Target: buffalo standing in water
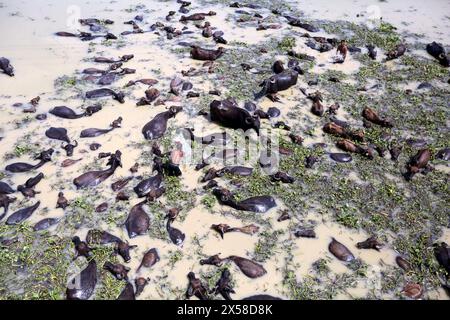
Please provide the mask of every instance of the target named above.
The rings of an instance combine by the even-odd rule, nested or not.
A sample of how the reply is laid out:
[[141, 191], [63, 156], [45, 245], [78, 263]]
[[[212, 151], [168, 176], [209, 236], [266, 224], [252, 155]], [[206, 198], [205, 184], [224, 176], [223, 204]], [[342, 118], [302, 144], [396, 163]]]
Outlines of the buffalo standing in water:
[[254, 129], [259, 136], [260, 124], [260, 120], [258, 116], [252, 115], [246, 110], [238, 107], [236, 102], [234, 98], [230, 98], [220, 101], [216, 100], [212, 101], [210, 105], [210, 113], [211, 121], [216, 122], [224, 126], [235, 129], [241, 129], [245, 131], [249, 129]]
[[237, 203], [234, 197], [230, 191], [224, 188], [220, 188], [213, 189], [213, 194], [216, 196], [220, 203], [231, 207], [237, 210], [249, 211], [259, 213], [265, 213], [270, 209], [276, 206], [275, 199], [271, 196], [258, 196], [252, 197]]
[[71, 280], [66, 291], [66, 295], [68, 300], [88, 300], [92, 295], [94, 291], [97, 281], [97, 266], [95, 260], [92, 259], [84, 270], [81, 271], [81, 273]]
[[142, 132], [146, 140], [150, 140], [157, 139], [163, 136], [167, 128], [167, 121], [171, 118], [175, 117], [176, 114], [181, 111], [182, 107], [177, 107], [173, 106], [169, 108], [169, 110], [158, 114], [149, 122], [143, 127]]
[[320, 92], [316, 92], [314, 95], [308, 96], [313, 102], [312, 106], [311, 107], [311, 112], [315, 115], [321, 117], [323, 116], [324, 112], [324, 107], [322, 103], [322, 95]]
[[0, 70], [3, 70], [4, 73], [12, 77], [14, 76], [14, 69], [12, 65], [11, 65], [9, 60], [8, 59], [4, 57], [0, 57]]
[[286, 90], [295, 85], [296, 85], [298, 77], [298, 71], [289, 69], [288, 69], [272, 76], [268, 79], [264, 80], [260, 85], [262, 89], [259, 93], [255, 94], [255, 99], [259, 99], [264, 96], [268, 96], [272, 101], [279, 101], [279, 98], [275, 95], [280, 91]]
[[375, 46], [371, 44], [370, 44], [366, 46], [368, 51], [368, 55], [372, 60], [376, 60], [377, 55], [377, 51]]
[[48, 149], [48, 150], [41, 152], [39, 156], [34, 159], [36, 160], [40, 160], [39, 164], [33, 165], [29, 164], [20, 162], [11, 164], [5, 167], [5, 170], [11, 172], [17, 173], [18, 172], [25, 172], [33, 170], [39, 168], [49, 161], [51, 161], [51, 157], [54, 151], [52, 148]]
[[105, 180], [112, 175], [119, 166], [122, 167], [121, 157], [121, 153], [118, 149], [115, 154], [111, 155], [107, 165], [110, 166], [108, 169], [96, 171], [92, 171], [85, 173], [78, 177], [73, 180], [73, 182], [77, 187], [77, 189], [88, 187], [92, 187], [96, 186]]

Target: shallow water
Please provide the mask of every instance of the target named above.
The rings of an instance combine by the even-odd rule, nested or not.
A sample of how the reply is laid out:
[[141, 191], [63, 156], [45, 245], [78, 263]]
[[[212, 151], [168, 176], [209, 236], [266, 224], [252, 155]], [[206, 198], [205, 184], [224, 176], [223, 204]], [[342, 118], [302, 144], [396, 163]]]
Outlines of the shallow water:
[[343, 20], [376, 26], [380, 20], [393, 24], [399, 31], [422, 36], [425, 41], [439, 41], [445, 44], [450, 44], [450, 37], [447, 31], [450, 26], [450, 20], [448, 14], [450, 7], [450, 2], [445, 0], [433, 0], [425, 2], [411, 2], [406, 0], [386, 1], [362, 0], [345, 0], [334, 3], [324, 0], [315, 1], [311, 0], [306, 0], [298, 4], [299, 8], [309, 17], [315, 18], [319, 17], [328, 20]]
[[[131, 175], [129, 169], [137, 162], [141, 164], [138, 172], [126, 188], [132, 196], [130, 201], [117, 204], [125, 217], [131, 207], [141, 201], [129, 190], [139, 182], [138, 175], [151, 176], [150, 159], [144, 158], [151, 145], [142, 138], [141, 127], [156, 115], [171, 106], [183, 105], [186, 110], [192, 109], [189, 101], [166, 101], [165, 105], [136, 107], [135, 103], [146, 87], [140, 84], [124, 89], [124, 85], [130, 80], [152, 77], [160, 82], [154, 86], [161, 91], [161, 96], [166, 97], [171, 78], [190, 67], [202, 69], [202, 63], [191, 59], [186, 50], [181, 57], [170, 50], [182, 47], [171, 48], [164, 43], [164, 31], [159, 36], [151, 32], [123, 37], [119, 40], [123, 45], [110, 45], [99, 40], [83, 42], [76, 38], [65, 38], [53, 36], [56, 31], [74, 32], [81, 28], [76, 22], [77, 18], [95, 17], [112, 19], [116, 22], [109, 28], [112, 33], [117, 34], [132, 27], [121, 23], [133, 18], [138, 12], [146, 15], [142, 26], [146, 31], [155, 21], [163, 21], [169, 10], [178, 10], [179, 6], [176, 2], [146, 1], [144, 5], [121, 1], [52, 1], [48, 0], [20, 1], [0, 0], [0, 30], [13, 30], [3, 33], [0, 45], [0, 56], [9, 57], [17, 74], [12, 79], [0, 73], [0, 126], [3, 138], [0, 143], [0, 156], [4, 160], [2, 166], [19, 161], [30, 162], [31, 153], [10, 159], [6, 156], [21, 146], [27, 146], [36, 152], [51, 147], [56, 150], [51, 162], [39, 169], [46, 177], [35, 189], [42, 192], [35, 197], [41, 201], [40, 209], [27, 221], [32, 225], [43, 218], [65, 216], [64, 210], [55, 208], [58, 192], [63, 191], [69, 202], [80, 197], [92, 197], [95, 206], [104, 201], [113, 202], [116, 194], [110, 188], [111, 183]], [[201, 266], [198, 262], [199, 258], [220, 253], [221, 258], [233, 255], [251, 258], [260, 238], [259, 233], [252, 236], [236, 232], [226, 234], [224, 239], [210, 229], [212, 224], [226, 223], [232, 226], [244, 226], [249, 222], [227, 212], [228, 209], [217, 204], [208, 211], [197, 198], [193, 209], [183, 212], [184, 221], [174, 221], [174, 226], [186, 234], [185, 243], [179, 249], [174, 244], [149, 236], [128, 239], [124, 228], [99, 216], [94, 225], [84, 226], [74, 232], [83, 239], [90, 228], [103, 228], [139, 247], [131, 252], [130, 280], [139, 275], [152, 279], [139, 299], [165, 299], [182, 298], [187, 285], [187, 273], [192, 270], [197, 274], [215, 271], [215, 266]], [[357, 285], [336, 297], [344, 299], [367, 297], [371, 281], [377, 281], [378, 272], [387, 266], [394, 267], [397, 254], [393, 247], [386, 245], [381, 251], [357, 249], [355, 244], [370, 237], [366, 232], [351, 230], [332, 221], [317, 207], [303, 219], [315, 222], [317, 239], [294, 238], [287, 227], [299, 221], [276, 222], [284, 205], [278, 198], [279, 206], [265, 213], [261, 230], [279, 230], [283, 232], [277, 239], [275, 254], [262, 263], [267, 271], [266, 275], [257, 279], [248, 279], [234, 265], [230, 265], [236, 292], [234, 299], [264, 293], [287, 298], [286, 290], [282, 285], [287, 254], [283, 248], [283, 242], [291, 244], [296, 278], [300, 282], [311, 273], [312, 264], [325, 256], [334, 275], [349, 272], [348, 266], [334, 258], [327, 249], [332, 236], [343, 243], [374, 272], [375, 276], [358, 281]], [[37, 95], [41, 97], [36, 113], [47, 113], [52, 107], [65, 105], [81, 113], [82, 108], [97, 103], [83, 98], [84, 91], [99, 87], [94, 84], [82, 83], [78, 86], [55, 87], [55, 80], [67, 75], [78, 80], [82, 78], [81, 70], [89, 67], [106, 68], [107, 64], [97, 64], [91, 61], [94, 56], [115, 57], [132, 53], [136, 57], [123, 65], [137, 70], [135, 74], [123, 76], [110, 87], [126, 92], [125, 103], [121, 104], [108, 98], [100, 99], [104, 109], [89, 117], [73, 120], [61, 119], [49, 114], [45, 121], [34, 120], [35, 114], [24, 114], [20, 107], [11, 106], [18, 102], [26, 103]], [[377, 2], [384, 20], [393, 23], [399, 30], [425, 34], [425, 39], [439, 40], [449, 44], [449, 21], [445, 14], [450, 8], [449, 1], [430, 1], [424, 4], [405, 5], [406, 1]], [[252, 27], [236, 27], [231, 19], [235, 9], [212, 4], [207, 10], [194, 3], [191, 12], [217, 11], [217, 15], [206, 19], [215, 27], [223, 31], [228, 41], [255, 44], [265, 40], [276, 31], [280, 36], [289, 34], [289, 29], [257, 31]], [[366, 9], [374, 1], [343, 1], [344, 5], [336, 7], [324, 1], [303, 1], [300, 6], [308, 18], [362, 22], [356, 15]], [[71, 181], [83, 172], [105, 167], [107, 159], [97, 160], [98, 152], [113, 152], [121, 149], [123, 167], [117, 169], [114, 175], [93, 190], [78, 192]], [[305, 130], [305, 123], [313, 123], [316, 117], [309, 112], [310, 101], [299, 97], [298, 89], [294, 87], [279, 94], [282, 104], [276, 104], [282, 114], [279, 120], [291, 121], [290, 112], [296, 112], [296, 131]], [[331, 64], [334, 50], [322, 54], [307, 47], [301, 39], [294, 49], [316, 57], [317, 62], [311, 72], [318, 75], [330, 70], [338, 71], [351, 76], [362, 66], [350, 55], [344, 64]], [[58, 141], [47, 139], [43, 133], [50, 126], [67, 128], [70, 138], [80, 143], [72, 158], [83, 160], [67, 168], [61, 168], [61, 162], [67, 158]], [[203, 125], [195, 134], [201, 136], [224, 130], [219, 126], [184, 112], [169, 121], [169, 128]], [[187, 193], [201, 188], [199, 180], [204, 173], [194, 170], [192, 165], [183, 164], [181, 182]], [[81, 130], [92, 127], [106, 128], [119, 116], [123, 117], [122, 127], [96, 138], [78, 138]], [[155, 246], [162, 260], [153, 267], [136, 272], [144, 253]], [[185, 25], [195, 34], [187, 34], [173, 41], [205, 42], [197, 28], [190, 22]], [[6, 174], [5, 180], [16, 187], [37, 173]], [[308, 146], [323, 141], [324, 135], [320, 126], [315, 126], [312, 134], [305, 137], [304, 145]], [[206, 91], [214, 88], [202, 78], [191, 77], [195, 92]], [[352, 116], [342, 107], [337, 113], [337, 118], [352, 121]], [[426, 293], [430, 298], [445, 299], [445, 294], [439, 290]], [[180, 260], [172, 264], [169, 257], [177, 250], [183, 252]], [[348, 178], [363, 186], [365, 182], [353, 171]], [[274, 105], [272, 101], [265, 99], [258, 104], [264, 110]], [[103, 145], [96, 151], [89, 151], [89, 144], [95, 142]], [[52, 232], [64, 234], [66, 230], [59, 226], [51, 228]], [[450, 242], [450, 233], [447, 228], [442, 237], [443, 241]], [[11, 206], [12, 213], [24, 203], [20, 200]], [[307, 88], [306, 80], [299, 78], [298, 87]], [[419, 12], [424, 23], [413, 23]], [[184, 26], [174, 18], [173, 26], [180, 28]], [[333, 144], [326, 151], [339, 152]], [[328, 106], [335, 102], [324, 100], [323, 105]], [[402, 183], [398, 177], [391, 178], [398, 183]], [[448, 166], [443, 166], [442, 171], [448, 172]], [[308, 88], [307, 93], [312, 93], [315, 88]], [[414, 82], [404, 88], [416, 86]], [[164, 197], [158, 200], [165, 204]], [[265, 16], [269, 10], [262, 10]], [[215, 46], [211, 40], [209, 47]]]

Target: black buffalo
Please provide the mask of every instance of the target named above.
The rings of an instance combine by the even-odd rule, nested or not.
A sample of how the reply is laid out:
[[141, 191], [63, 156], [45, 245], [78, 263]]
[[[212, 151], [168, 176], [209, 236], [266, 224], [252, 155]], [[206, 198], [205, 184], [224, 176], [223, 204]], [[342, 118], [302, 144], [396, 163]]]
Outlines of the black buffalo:
[[260, 125], [260, 121], [259, 117], [251, 114], [246, 110], [238, 107], [236, 102], [233, 98], [229, 98], [221, 101], [216, 100], [212, 101], [210, 105], [210, 112], [211, 120], [220, 124], [226, 127], [237, 129], [242, 129], [245, 131], [249, 129], [254, 129], [259, 136]]

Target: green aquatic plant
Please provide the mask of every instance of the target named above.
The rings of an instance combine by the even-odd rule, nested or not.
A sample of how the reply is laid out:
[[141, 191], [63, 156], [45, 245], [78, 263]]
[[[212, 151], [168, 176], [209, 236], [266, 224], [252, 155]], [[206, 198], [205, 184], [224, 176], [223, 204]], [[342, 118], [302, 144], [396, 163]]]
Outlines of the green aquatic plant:
[[29, 147], [31, 146], [25, 145], [17, 145], [14, 149], [14, 154], [16, 157], [20, 157], [25, 154], [30, 153], [32, 150], [33, 149]]
[[174, 251], [169, 251], [169, 265], [173, 268], [176, 263], [182, 259], [184, 255], [182, 251], [180, 250], [176, 250]]
[[64, 87], [62, 88], [72, 87], [76, 85], [77, 83], [77, 78], [74, 76], [62, 76], [58, 78], [54, 81], [55, 88], [56, 87]]
[[280, 41], [279, 41], [277, 46], [281, 51], [285, 52], [292, 49], [296, 46], [296, 41], [294, 37], [290, 36], [286, 36]]
[[263, 262], [265, 261], [274, 255], [279, 241], [279, 237], [285, 232], [281, 230], [276, 230], [272, 232], [268, 231], [265, 231], [258, 233], [258, 241], [255, 246], [253, 254], [253, 257], [256, 261]]
[[202, 198], [201, 203], [208, 209], [212, 209], [217, 202], [215, 196], [211, 194], [207, 194]]
[[103, 269], [104, 263], [108, 261], [112, 263], [118, 263], [117, 255], [114, 254], [114, 247], [111, 245], [104, 246], [99, 246], [93, 251], [93, 255], [92, 259], [96, 261], [99, 271], [98, 286], [95, 293], [95, 300], [115, 300], [126, 285], [126, 281], [119, 281], [108, 271]]

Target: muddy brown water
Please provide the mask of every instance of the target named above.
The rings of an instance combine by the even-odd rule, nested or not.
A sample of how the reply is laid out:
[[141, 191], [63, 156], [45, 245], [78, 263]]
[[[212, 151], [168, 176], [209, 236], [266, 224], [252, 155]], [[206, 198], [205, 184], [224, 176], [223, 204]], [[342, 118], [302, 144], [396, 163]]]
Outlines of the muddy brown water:
[[[126, 10], [137, 5], [130, 1], [61, 1], [39, 0], [31, 2], [0, 0], [0, 30], [12, 30], [1, 34], [0, 56], [10, 57], [17, 74], [13, 79], [0, 74], [0, 127], [3, 138], [0, 143], [0, 158], [13, 151], [18, 142], [31, 145], [39, 144], [38, 150], [52, 146], [57, 150], [51, 163], [42, 168], [45, 178], [36, 189], [42, 193], [35, 197], [41, 201], [40, 209], [29, 220], [30, 224], [49, 217], [63, 217], [65, 211], [55, 208], [58, 192], [63, 190], [68, 199], [73, 200], [81, 195], [72, 183], [72, 179], [88, 169], [107, 163], [95, 159], [99, 152], [122, 151], [123, 168], [119, 168], [111, 178], [93, 190], [101, 199], [110, 200], [115, 196], [109, 186], [113, 182], [130, 175], [129, 168], [140, 159], [144, 141], [140, 130], [145, 123], [171, 105], [180, 105], [177, 101], [169, 102], [164, 106], [136, 107], [135, 102], [143, 93], [145, 86], [138, 84], [128, 90], [124, 105], [109, 99], [101, 99], [104, 109], [90, 117], [73, 120], [61, 119], [49, 114], [46, 121], [33, 120], [18, 128], [17, 123], [26, 117], [19, 107], [11, 106], [17, 102], [25, 103], [35, 96], [41, 97], [36, 113], [45, 113], [55, 106], [65, 105], [81, 112], [80, 107], [90, 105], [92, 101], [84, 101], [71, 89], [55, 93], [54, 80], [66, 75], [80, 77], [79, 71], [89, 67], [105, 68], [104, 64], [95, 64], [90, 61], [93, 56], [117, 57], [131, 52], [136, 57], [124, 65], [136, 69], [136, 74], [123, 77], [114, 84], [114, 88], [122, 88], [130, 79], [153, 78], [160, 80], [156, 88], [165, 91], [174, 75], [190, 67], [201, 68], [201, 62], [191, 60], [186, 52], [181, 58], [161, 46], [157, 36], [152, 33], [127, 36], [123, 47], [92, 45], [74, 38], [63, 38], [52, 35], [58, 31], [77, 32], [67, 27], [72, 25], [77, 12], [84, 18], [91, 17], [109, 18], [117, 22], [111, 28], [111, 32], [117, 34], [132, 27], [120, 23], [132, 18], [136, 13]], [[161, 299], [178, 297], [187, 287], [186, 273], [215, 270], [210, 266], [201, 266], [193, 254], [198, 249], [197, 238], [203, 247], [201, 254], [207, 256], [220, 253], [222, 258], [229, 255], [250, 256], [258, 241], [258, 234], [252, 236], [240, 233], [227, 233], [224, 239], [210, 229], [211, 224], [222, 222], [234, 226], [245, 225], [242, 220], [222, 212], [224, 208], [219, 205], [208, 211], [197, 199], [197, 205], [187, 213], [185, 221], [173, 223], [186, 234], [186, 242], [179, 248], [168, 242], [142, 235], [128, 241], [139, 248], [131, 252], [130, 275], [132, 279], [137, 275], [151, 278], [151, 284], [147, 286], [140, 299]], [[287, 231], [279, 238], [279, 242], [289, 240], [294, 242], [293, 261], [297, 266], [295, 277], [300, 281], [310, 273], [314, 261], [325, 257], [330, 260], [329, 267], [336, 273], [345, 273], [349, 269], [328, 252], [328, 244], [333, 236], [347, 246], [357, 256], [377, 272], [387, 266], [395, 266], [396, 251], [387, 246], [380, 251], [356, 249], [355, 244], [369, 237], [362, 231], [351, 231], [330, 221], [323, 220], [317, 207], [307, 217], [316, 222], [317, 239], [292, 238]], [[231, 264], [236, 293], [233, 297], [238, 299], [255, 294], [264, 293], [286, 298], [286, 291], [282, 284], [286, 254], [279, 246], [275, 255], [263, 263], [268, 273], [259, 279], [248, 279]], [[212, 5], [207, 9], [217, 11], [217, 15], [206, 19], [225, 33], [227, 40], [257, 43], [272, 34], [274, 30], [258, 31], [253, 28], [237, 28], [227, 17], [235, 11], [227, 7]], [[322, 16], [327, 19], [355, 19], [356, 13], [367, 8], [371, 1], [348, 1], [336, 11], [325, 1], [304, 1], [302, 10], [311, 17]], [[319, 54], [298, 40], [296, 50], [317, 57], [317, 63], [312, 72], [319, 74], [329, 69], [351, 74], [359, 69], [359, 63], [350, 56], [344, 64], [330, 64], [333, 52]], [[67, 158], [59, 143], [45, 138], [44, 133], [49, 126], [63, 126], [68, 130], [70, 138], [78, 141], [79, 145], [71, 159], [83, 159], [69, 168], [61, 168], [61, 162]], [[157, 20], [163, 20], [169, 10], [179, 10], [176, 2], [145, 1], [147, 27]], [[181, 112], [168, 126], [193, 126], [202, 121], [202, 135], [222, 131], [221, 127]], [[397, 2], [391, 1], [379, 4], [387, 19], [402, 26], [399, 16], [411, 22], [415, 19], [414, 8], [408, 6], [396, 15]], [[299, 114], [299, 119], [313, 117], [307, 108], [298, 108], [298, 102], [290, 98], [295, 87], [279, 94], [284, 103], [277, 105], [281, 110], [283, 120], [288, 112], [294, 110]], [[108, 128], [110, 123], [119, 116], [123, 117], [122, 127], [100, 137], [83, 139], [78, 137], [81, 130], [91, 127]], [[182, 165], [182, 183], [187, 192], [200, 187], [199, 180], [202, 174], [188, 165]], [[135, 272], [145, 251], [154, 247], [160, 252], [161, 260], [152, 268]], [[426, 12], [426, 16], [448, 12], [449, 3], [444, 1], [428, 1], [426, 6], [421, 5], [416, 10]], [[372, 278], [361, 282], [347, 293], [337, 296], [343, 299], [366, 297]], [[280, 205], [266, 214], [265, 219], [276, 229], [286, 229], [290, 221], [280, 223], [276, 221], [284, 205], [278, 199]], [[448, 28], [448, 19], [441, 18], [411, 30], [428, 34], [436, 29]], [[128, 239], [124, 229], [103, 221], [96, 227], [103, 228], [124, 239]], [[7, 181], [17, 186], [36, 173], [8, 174]], [[322, 128], [316, 128], [313, 136], [308, 136], [304, 143], [308, 145], [322, 141]], [[168, 258], [176, 249], [183, 252], [182, 258], [172, 266]], [[166, 293], [159, 279], [168, 282], [177, 292], [176, 296]], [[2, 162], [2, 166], [18, 161], [30, 161], [30, 154]], [[213, 89], [207, 83], [198, 83], [192, 78], [196, 91]], [[98, 151], [82, 153], [93, 141], [102, 145]], [[445, 294], [441, 291], [427, 293], [430, 298], [445, 299]], [[351, 117], [341, 107], [336, 117], [351, 121]], [[265, 110], [274, 104], [265, 98], [259, 105]], [[189, 26], [195, 33], [190, 37], [202, 41], [197, 28]], [[150, 167], [140, 167], [139, 174], [151, 174]], [[445, 230], [442, 240], [450, 242], [450, 230]], [[191, 12], [208, 11], [194, 4]], [[440, 40], [448, 42], [448, 32], [440, 34]], [[87, 229], [83, 228], [76, 232], [83, 239]], [[141, 200], [132, 198], [127, 207], [131, 207]], [[351, 179], [363, 184], [359, 176], [351, 175]], [[300, 78], [298, 87], [307, 87]], [[281, 34], [288, 34], [287, 30], [275, 30]], [[350, 9], [348, 16], [340, 11]], [[399, 177], [388, 177], [400, 183]], [[183, 27], [181, 23], [173, 23], [178, 27]], [[12, 213], [17, 204], [12, 204]], [[28, 140], [21, 140], [28, 134]]]

